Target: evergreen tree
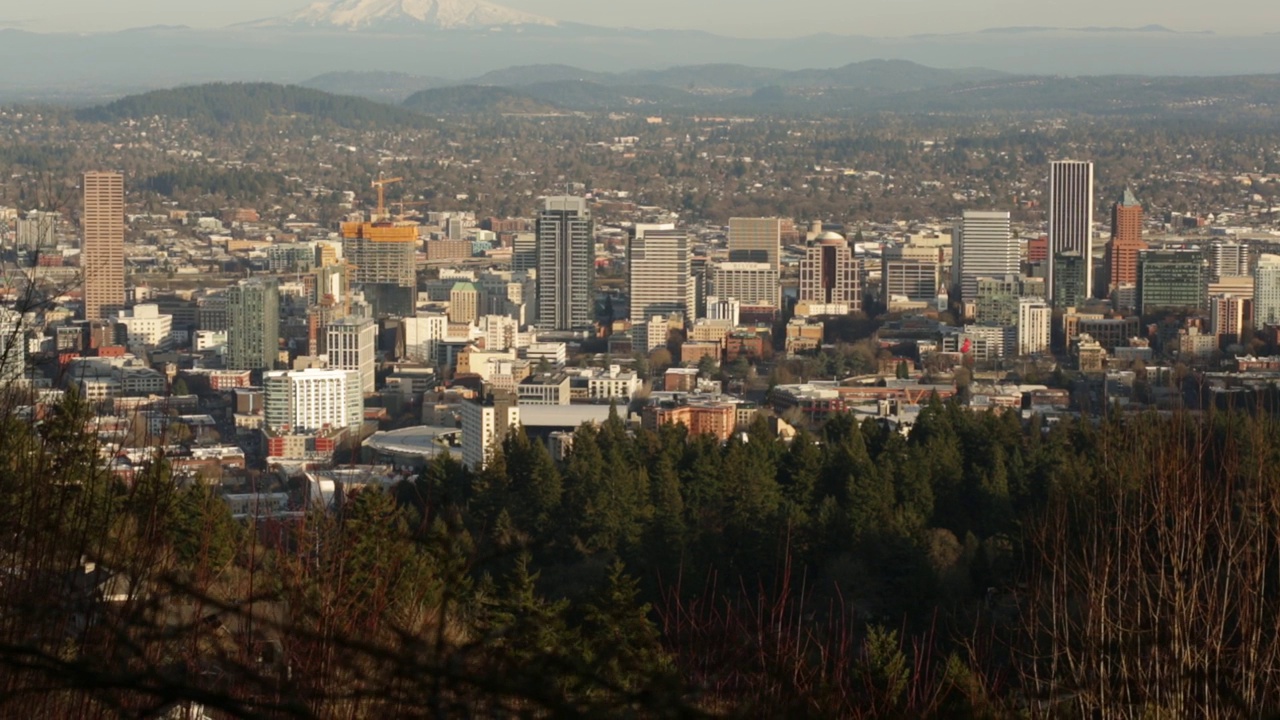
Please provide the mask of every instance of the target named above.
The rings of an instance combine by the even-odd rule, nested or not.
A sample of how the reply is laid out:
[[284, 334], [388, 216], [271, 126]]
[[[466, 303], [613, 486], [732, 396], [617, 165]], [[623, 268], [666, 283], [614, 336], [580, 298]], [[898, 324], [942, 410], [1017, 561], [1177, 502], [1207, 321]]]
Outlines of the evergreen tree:
[[581, 632], [589, 665], [595, 674], [612, 687], [632, 692], [651, 684], [657, 679], [668, 679], [674, 668], [670, 659], [663, 650], [659, 631], [650, 618], [651, 606], [641, 601], [638, 581], [625, 574], [625, 568], [621, 561], [616, 561], [610, 566], [605, 584], [593, 599], [586, 604]]

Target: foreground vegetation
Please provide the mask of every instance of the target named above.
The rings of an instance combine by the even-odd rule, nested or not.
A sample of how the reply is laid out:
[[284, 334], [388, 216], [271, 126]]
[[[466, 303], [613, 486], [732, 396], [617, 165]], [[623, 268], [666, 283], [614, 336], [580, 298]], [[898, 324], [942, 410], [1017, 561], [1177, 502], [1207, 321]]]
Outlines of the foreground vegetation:
[[1280, 490], [1270, 469], [1280, 449], [1274, 421], [1242, 416], [1117, 418], [1049, 427], [1008, 415], [978, 414], [934, 402], [908, 436], [843, 416], [785, 446], [759, 425], [724, 446], [673, 427], [630, 434], [617, 419], [578, 432], [569, 458], [557, 463], [539, 443], [516, 434], [483, 472], [471, 475], [446, 457], [394, 489], [349, 490], [330, 511], [314, 507], [292, 519], [239, 524], [212, 490], [174, 487], [162, 458], [127, 484], [104, 472], [82, 409], [72, 401], [33, 426], [10, 417], [0, 427], [6, 451], [0, 476], [0, 714], [27, 717], [133, 717], [197, 703], [215, 717], [637, 716], [1004, 717], [1261, 717], [1280, 708], [1280, 681], [1264, 670], [1280, 661], [1276, 558], [1280, 556]]

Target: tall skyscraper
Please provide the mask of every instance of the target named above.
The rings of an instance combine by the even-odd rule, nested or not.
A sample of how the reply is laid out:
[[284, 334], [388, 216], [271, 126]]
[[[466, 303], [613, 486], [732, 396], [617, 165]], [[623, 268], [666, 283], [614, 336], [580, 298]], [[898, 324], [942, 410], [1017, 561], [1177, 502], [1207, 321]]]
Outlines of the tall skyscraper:
[[264, 278], [253, 278], [241, 282], [226, 291], [227, 347], [225, 359], [226, 368], [234, 370], [273, 370], [279, 351], [280, 300], [278, 286], [275, 280]]
[[1280, 255], [1264, 254], [1259, 257], [1254, 276], [1254, 295], [1253, 299], [1254, 325], [1257, 329], [1280, 325]]
[[778, 270], [780, 254], [782, 230], [782, 221], [778, 218], [730, 218], [728, 240], [729, 260], [733, 262], [767, 262], [773, 269]]
[[545, 198], [544, 207], [537, 220], [538, 328], [550, 330], [574, 330], [590, 328], [594, 323], [594, 226], [585, 198], [563, 196]]
[[1106, 251], [1106, 266], [1108, 270], [1108, 293], [1121, 285], [1136, 285], [1138, 253], [1148, 247], [1142, 240], [1143, 212], [1141, 205], [1130, 189], [1126, 189], [1121, 197], [1112, 207], [1111, 239]]
[[829, 306], [845, 306], [845, 313], [862, 311], [861, 265], [845, 239], [836, 232], [820, 234], [806, 250], [806, 254], [800, 265], [799, 302]]
[[375, 390], [376, 345], [378, 330], [377, 325], [372, 319], [362, 318], [344, 318], [330, 323], [327, 327], [326, 353], [330, 367], [334, 369], [354, 371], [359, 374], [361, 393], [372, 394]]
[[123, 175], [115, 172], [88, 172], [83, 175], [83, 224], [82, 266], [84, 281], [85, 318], [89, 320], [105, 319], [125, 306], [124, 260], [124, 242], [125, 228]]
[[[667, 317], [674, 313], [681, 313], [687, 321], [693, 321], [696, 310], [696, 285], [691, 272], [691, 241], [685, 230], [638, 228], [635, 237], [631, 239], [628, 250], [630, 299], [630, 317], [634, 333], [643, 334], [653, 316]], [[636, 346], [652, 346], [647, 337], [635, 337]]]
[[965, 211], [961, 221], [956, 227], [953, 258], [954, 268], [953, 272], [960, 287], [962, 301], [967, 302], [976, 299], [978, 278], [985, 277], [1001, 278], [1018, 275], [1020, 268], [1020, 251], [1018, 242], [1012, 235], [1010, 227], [1010, 212]]
[[[1054, 287], [1054, 275], [1057, 255], [1069, 252], [1079, 253], [1088, 267], [1092, 261], [1093, 192], [1094, 170], [1093, 163], [1086, 161], [1063, 160], [1052, 162], [1050, 170], [1048, 219], [1049, 223], [1049, 245], [1047, 283], [1051, 293]], [[1084, 297], [1092, 297], [1092, 272], [1086, 271]]]

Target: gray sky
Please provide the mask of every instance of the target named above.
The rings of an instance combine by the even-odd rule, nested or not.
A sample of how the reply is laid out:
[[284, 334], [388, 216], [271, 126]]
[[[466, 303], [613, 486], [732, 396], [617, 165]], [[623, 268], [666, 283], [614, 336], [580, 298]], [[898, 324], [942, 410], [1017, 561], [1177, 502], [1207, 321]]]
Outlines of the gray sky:
[[[1134, 0], [1118, 3], [1113, 0], [801, 0], [645, 0], [641, 2], [602, 2], [598, 0], [507, 0], [501, 4], [558, 19], [570, 19], [589, 24], [649, 28], [694, 28], [741, 36], [794, 36], [825, 32], [847, 35], [894, 35], [959, 32], [995, 27], [1030, 25], [1075, 26], [1133, 26], [1159, 24], [1182, 31], [1209, 30], [1225, 34], [1254, 34], [1280, 31], [1280, 12], [1272, 0]], [[306, 5], [309, 0], [0, 0], [0, 27], [19, 27], [35, 31], [101, 31], [160, 24], [214, 27], [287, 13]]]

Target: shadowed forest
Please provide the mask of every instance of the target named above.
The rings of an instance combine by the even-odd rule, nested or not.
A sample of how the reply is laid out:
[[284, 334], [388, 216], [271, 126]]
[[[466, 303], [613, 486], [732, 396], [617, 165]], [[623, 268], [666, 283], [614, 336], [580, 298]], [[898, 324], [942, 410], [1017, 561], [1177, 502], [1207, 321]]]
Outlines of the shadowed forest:
[[760, 422], [724, 445], [676, 427], [631, 431], [618, 419], [578, 431], [563, 462], [520, 433], [509, 438], [484, 471], [472, 474], [446, 455], [414, 480], [391, 488], [347, 489], [331, 507], [311, 507], [294, 518], [241, 523], [209, 487], [176, 487], [161, 456], [128, 483], [111, 475], [83, 408], [73, 398], [32, 424], [8, 412], [0, 430], [0, 714], [10, 717], [469, 717], [1258, 718], [1280, 711], [1280, 544], [1279, 428], [1273, 420], [1236, 414], [1119, 417], [1049, 426], [1011, 414], [975, 413], [934, 400], [908, 435], [842, 415], [784, 445]]

